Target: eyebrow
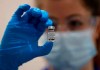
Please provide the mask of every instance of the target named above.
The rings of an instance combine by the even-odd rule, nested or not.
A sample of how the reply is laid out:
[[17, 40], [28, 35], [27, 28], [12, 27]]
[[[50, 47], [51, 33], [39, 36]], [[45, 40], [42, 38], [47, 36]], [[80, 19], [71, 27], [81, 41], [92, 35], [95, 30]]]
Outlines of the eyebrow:
[[71, 14], [73, 15], [68, 15], [70, 16], [66, 17], [67, 20], [71, 20], [69, 19], [76, 17], [81, 17], [81, 15], [77, 14]]
[[[70, 15], [64, 19], [66, 19], [69, 20], [75, 17], [81, 17], [81, 15], [77, 14], [73, 14], [71, 15]], [[54, 20], [58, 20], [56, 17], [50, 16], [49, 17]]]

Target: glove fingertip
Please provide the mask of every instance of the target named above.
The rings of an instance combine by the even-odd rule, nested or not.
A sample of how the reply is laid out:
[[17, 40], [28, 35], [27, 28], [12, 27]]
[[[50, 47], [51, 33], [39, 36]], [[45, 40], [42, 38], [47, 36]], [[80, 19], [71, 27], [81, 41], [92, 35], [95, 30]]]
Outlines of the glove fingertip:
[[47, 41], [49, 42], [46, 42], [44, 46], [53, 46], [53, 42]]
[[[30, 6], [27, 4], [22, 4], [22, 6], [21, 4], [15, 12], [14, 12], [13, 16], [18, 16], [16, 17], [19, 18], [23, 15], [23, 13], [30, 9]], [[15, 17], [13, 18], [17, 19]]]
[[18, 7], [21, 9], [25, 11], [29, 10], [30, 9], [30, 5], [26, 4], [22, 4]]
[[42, 15], [40, 19], [40, 20], [44, 22], [48, 20], [49, 15], [47, 14], [49, 13], [44, 10], [41, 10]]
[[48, 55], [51, 51], [53, 46], [53, 42], [47, 42], [44, 44], [45, 45], [40, 48], [40, 52], [39, 55], [41, 56]]
[[49, 18], [47, 22], [46, 23], [47, 28], [48, 26], [52, 26], [53, 25], [53, 21], [50, 19]]
[[50, 50], [51, 51], [53, 46], [53, 42], [46, 42], [43, 47], [43, 49], [46, 53], [46, 56], [49, 52], [50, 54]]
[[31, 12], [33, 17], [41, 17], [41, 10], [38, 8], [31, 8]]

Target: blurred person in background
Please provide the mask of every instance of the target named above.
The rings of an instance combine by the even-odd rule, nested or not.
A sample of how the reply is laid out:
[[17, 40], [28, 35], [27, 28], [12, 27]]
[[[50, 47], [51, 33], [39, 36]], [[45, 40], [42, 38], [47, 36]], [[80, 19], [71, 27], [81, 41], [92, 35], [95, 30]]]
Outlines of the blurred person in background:
[[[96, 53], [95, 45], [93, 41], [93, 32], [95, 28], [96, 21], [96, 17], [100, 14], [99, 9], [99, 4], [100, 4], [99, 0], [44, 0], [46, 1], [37, 0], [37, 6], [40, 8], [45, 10], [49, 12], [50, 17], [53, 21], [56, 28], [57, 33], [56, 34], [56, 40], [52, 51], [49, 55], [45, 57], [48, 62], [49, 62], [50, 66], [48, 69], [49, 70], [94, 70], [94, 66], [93, 59], [96, 55], [97, 51]], [[44, 37], [41, 38], [42, 41], [46, 39], [45, 35], [44, 33]]]

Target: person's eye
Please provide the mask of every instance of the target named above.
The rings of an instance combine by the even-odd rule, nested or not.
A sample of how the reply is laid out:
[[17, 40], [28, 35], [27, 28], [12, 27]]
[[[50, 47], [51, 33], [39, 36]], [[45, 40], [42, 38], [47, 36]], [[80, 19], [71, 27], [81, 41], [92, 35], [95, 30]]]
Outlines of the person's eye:
[[69, 29], [74, 31], [75, 30], [79, 30], [83, 27], [84, 23], [81, 21], [77, 20], [72, 20], [68, 23]]
[[72, 27], [82, 26], [83, 24], [83, 22], [77, 20], [73, 20], [69, 22], [68, 25]]

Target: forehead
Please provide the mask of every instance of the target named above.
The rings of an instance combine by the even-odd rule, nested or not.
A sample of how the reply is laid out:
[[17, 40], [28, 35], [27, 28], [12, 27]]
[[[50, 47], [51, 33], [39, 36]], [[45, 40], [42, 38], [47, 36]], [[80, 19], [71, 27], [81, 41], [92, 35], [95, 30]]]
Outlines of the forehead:
[[80, 14], [86, 16], [90, 13], [84, 6], [82, 2], [82, 0], [46, 0], [42, 2], [42, 9], [43, 9], [48, 11], [50, 15], [57, 16], [61, 16], [59, 17], [69, 15], [76, 13], [74, 14]]

